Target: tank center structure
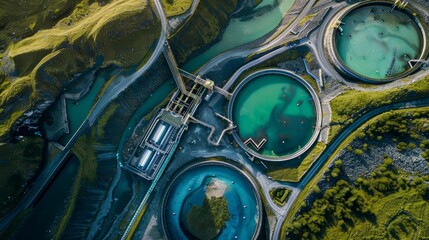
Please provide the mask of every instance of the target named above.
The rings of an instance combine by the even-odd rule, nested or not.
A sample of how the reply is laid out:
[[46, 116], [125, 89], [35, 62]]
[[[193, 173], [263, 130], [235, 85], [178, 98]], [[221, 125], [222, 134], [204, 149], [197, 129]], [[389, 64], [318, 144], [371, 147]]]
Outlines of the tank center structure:
[[321, 107], [317, 95], [311, 86], [304, 80], [290, 71], [279, 69], [268, 69], [254, 73], [243, 80], [234, 91], [228, 107], [228, 116], [232, 121], [236, 123], [237, 127], [232, 133], [236, 142], [249, 154], [260, 159], [271, 161], [280, 161], [292, 159], [304, 153], [316, 140], [320, 131], [321, 121]]
[[163, 230], [168, 239], [256, 239], [260, 232], [262, 221], [262, 204], [261, 199], [254, 182], [247, 174], [231, 164], [215, 160], [206, 160], [191, 165], [179, 171], [175, 176], [171, 184], [167, 189], [163, 198], [161, 213], [161, 221]]

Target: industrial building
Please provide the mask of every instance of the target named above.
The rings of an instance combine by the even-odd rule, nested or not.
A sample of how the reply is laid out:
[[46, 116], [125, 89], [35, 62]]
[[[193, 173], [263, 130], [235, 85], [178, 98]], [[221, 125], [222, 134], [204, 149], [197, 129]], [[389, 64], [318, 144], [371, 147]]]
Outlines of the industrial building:
[[161, 165], [168, 156], [170, 152], [174, 150], [179, 139], [185, 129], [181, 121], [182, 117], [175, 114], [165, 109], [161, 109], [148, 125], [148, 128], [145, 132], [142, 140], [129, 160], [127, 166], [129, 170], [151, 181], [158, 171]]

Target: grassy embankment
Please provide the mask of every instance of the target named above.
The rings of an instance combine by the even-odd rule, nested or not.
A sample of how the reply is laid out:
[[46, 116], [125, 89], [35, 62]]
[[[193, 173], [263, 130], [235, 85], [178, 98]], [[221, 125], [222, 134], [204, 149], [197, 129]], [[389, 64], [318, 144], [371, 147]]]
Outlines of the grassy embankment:
[[118, 105], [110, 105], [89, 133], [81, 136], [75, 144], [72, 149], [73, 154], [77, 156], [80, 162], [78, 172], [72, 187], [69, 198], [67, 200], [66, 208], [63, 215], [60, 219], [55, 234], [55, 239], [60, 239], [62, 234], [66, 227], [68, 222], [72, 215], [80, 189], [81, 184], [94, 182], [96, 180], [97, 164], [96, 153], [94, 146], [98, 144], [98, 139], [104, 137], [104, 129], [107, 123], [118, 107]]
[[219, 39], [219, 35], [228, 22], [229, 20], [229, 15], [238, 7], [238, 0], [224, 0], [218, 1], [204, 0], [200, 0], [195, 12], [187, 21], [184, 25], [180, 27], [174, 35], [170, 37], [170, 44], [179, 65], [185, 63], [192, 56], [201, 52], [205, 48]]
[[[370, 177], [360, 177], [354, 182], [350, 182], [350, 178], [342, 172], [342, 161], [336, 157], [341, 150], [346, 149], [351, 151], [350, 146], [351, 142], [359, 140], [364, 142], [361, 151], [353, 151], [358, 158], [363, 151], [367, 151], [368, 145], [376, 141], [389, 139], [397, 147], [397, 151], [402, 152], [419, 146], [422, 150], [421, 157], [428, 159], [425, 154], [429, 147], [427, 136], [429, 132], [429, 107], [411, 110], [398, 110], [382, 114], [370, 120], [359, 129], [350, 135], [331, 156], [320, 171], [303, 190], [282, 226], [283, 239], [287, 230], [291, 233], [290, 237], [300, 235], [309, 238], [320, 237], [332, 239], [352, 238], [357, 239], [374, 238], [378, 239], [388, 238], [405, 239], [415, 236], [420, 239], [429, 238], [429, 219], [425, 217], [429, 211], [429, 193], [427, 183], [429, 176], [421, 176], [398, 169], [392, 164], [392, 160], [386, 153], [383, 163], [371, 173]], [[323, 175], [328, 176], [336, 185], [322, 194], [317, 184]], [[307, 208], [304, 198], [313, 192], [319, 195], [311, 206]], [[338, 159], [330, 171], [325, 170], [334, 159]], [[301, 209], [297, 219], [293, 217]]]
[[366, 112], [374, 108], [396, 102], [423, 97], [429, 96], [429, 76], [425, 76], [419, 81], [396, 88], [383, 91], [369, 92], [364, 92], [356, 90], [348, 90], [343, 93], [332, 100], [331, 103], [332, 114], [331, 127], [329, 138], [330, 141], [345, 127], [349, 125], [357, 118]]
[[107, 4], [102, 6], [97, 3], [90, 4], [87, 0], [79, 2], [69, 15], [59, 17], [57, 23], [50, 29], [41, 30], [31, 36], [10, 45], [7, 49], [7, 57], [3, 59], [4, 65], [2, 71], [5, 76], [0, 86], [0, 136], [5, 136], [10, 128], [21, 115], [46, 100], [53, 100], [72, 82], [75, 75], [93, 67], [96, 57], [103, 57], [101, 67], [114, 64], [126, 68], [130, 67], [138, 63], [147, 55], [151, 53], [151, 47], [158, 33], [152, 29], [158, 29], [159, 23], [152, 12], [148, 2], [136, 0], [114, 0]]
[[191, 8], [193, 0], [162, 0], [162, 1], [167, 17], [177, 16], [182, 14], [189, 10]]

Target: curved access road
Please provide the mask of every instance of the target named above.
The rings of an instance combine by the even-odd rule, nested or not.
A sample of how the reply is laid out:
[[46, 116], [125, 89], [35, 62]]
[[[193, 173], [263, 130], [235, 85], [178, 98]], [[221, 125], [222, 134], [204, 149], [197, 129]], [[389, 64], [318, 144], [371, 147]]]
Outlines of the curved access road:
[[129, 77], [119, 77], [112, 82], [101, 99], [96, 104], [94, 109], [81, 125], [66, 145], [64, 149], [50, 165], [46, 166], [34, 183], [32, 187], [17, 206], [6, 215], [0, 219], [0, 233], [4, 231], [5, 229], [16, 216], [25, 209], [31, 206], [46, 188], [49, 184], [57, 172], [59, 171], [66, 161], [73, 145], [85, 130], [92, 125], [103, 111], [109, 104], [114, 99], [123, 91], [127, 88], [147, 70], [155, 61], [161, 53], [166, 39], [167, 27], [167, 20], [161, 4], [160, 0], [154, 0], [156, 7], [158, 16], [161, 22], [162, 28], [159, 40], [155, 49], [148, 61], [137, 71]]
[[411, 108], [424, 107], [429, 106], [429, 96], [421, 99], [404, 102], [395, 103], [385, 106], [380, 107], [372, 110], [368, 112], [356, 120], [349, 126], [344, 129], [330, 144], [321, 155], [315, 163], [307, 172], [298, 184], [286, 184], [292, 186], [292, 193], [287, 202], [280, 219], [278, 219], [278, 224], [277, 224], [273, 235], [273, 239], [279, 239], [281, 230], [283, 223], [291, 208], [296, 201], [302, 190], [315, 176], [326, 162], [345, 139], [352, 133], [362, 125], [370, 119], [378, 115], [391, 110], [395, 110]]
[[91, 126], [99, 116], [108, 105], [114, 99], [122, 92], [130, 86], [137, 79], [146, 71], [147, 71], [158, 58], [162, 51], [167, 37], [168, 29], [168, 22], [160, 0], [154, 0], [159, 18], [161, 22], [162, 28], [159, 40], [154, 51], [149, 59], [144, 66], [139, 69], [129, 77], [125, 77], [121, 76], [114, 80], [110, 85], [99, 101], [96, 104], [92, 113], [87, 117]]

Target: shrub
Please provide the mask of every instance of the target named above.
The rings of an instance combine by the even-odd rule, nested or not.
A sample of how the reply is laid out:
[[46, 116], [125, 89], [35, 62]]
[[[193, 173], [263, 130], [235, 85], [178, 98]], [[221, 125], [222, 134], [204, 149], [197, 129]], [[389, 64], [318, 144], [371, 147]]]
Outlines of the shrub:
[[359, 156], [361, 156], [363, 153], [364, 152], [360, 149], [355, 149], [354, 153]]

